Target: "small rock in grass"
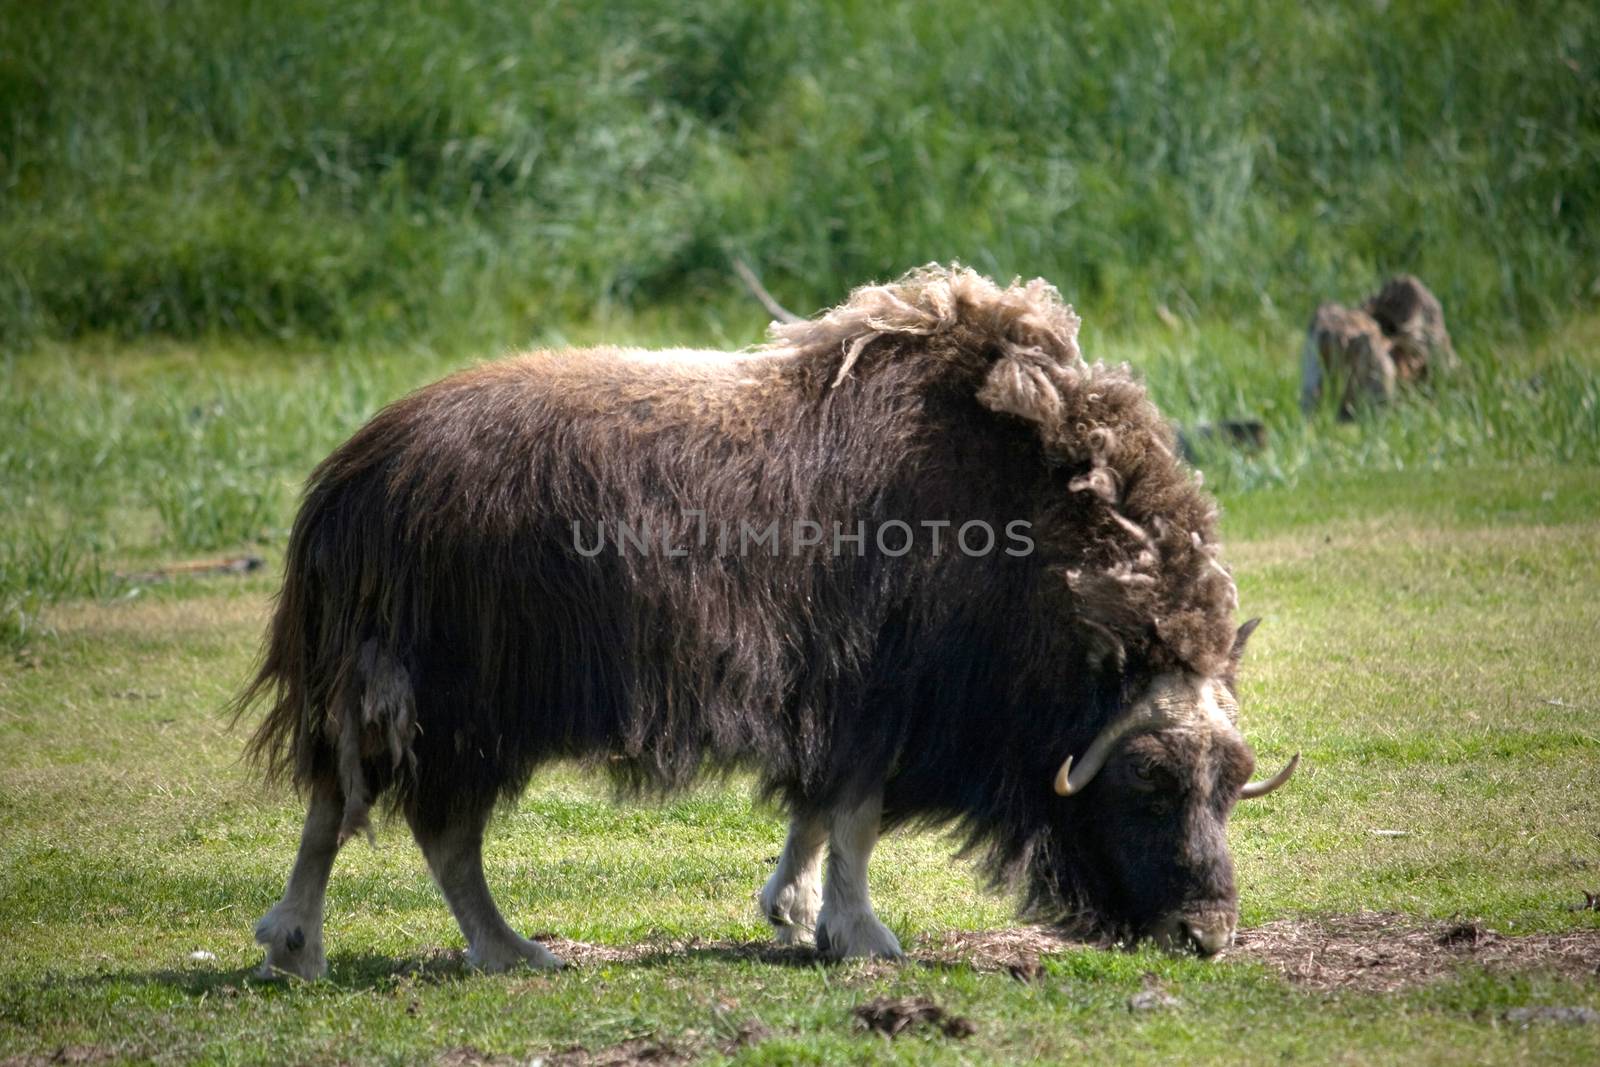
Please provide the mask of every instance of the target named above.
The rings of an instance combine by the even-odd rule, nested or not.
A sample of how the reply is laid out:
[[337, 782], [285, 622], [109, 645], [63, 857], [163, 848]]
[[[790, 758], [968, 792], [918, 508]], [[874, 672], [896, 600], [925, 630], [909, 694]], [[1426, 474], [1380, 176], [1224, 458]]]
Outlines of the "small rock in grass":
[[217, 958], [215, 954], [206, 950], [197, 950], [189, 953], [189, 959], [198, 962], [215, 962]]
[[1181, 1006], [1181, 1001], [1166, 991], [1155, 974], [1147, 973], [1142, 976], [1144, 988], [1129, 999], [1128, 1005], [1130, 1012], [1142, 1012], [1172, 1010]]
[[1181, 1006], [1182, 1000], [1158, 988], [1150, 988], [1133, 995], [1128, 1002], [1129, 1011], [1141, 1012], [1176, 1009]]
[[1036, 981], [1042, 978], [1045, 972], [1042, 963], [1036, 958], [1024, 958], [1009, 965], [1007, 969], [1009, 974], [1018, 981], [1026, 983]]
[[739, 1025], [733, 1035], [720, 1044], [719, 1050], [728, 1055], [732, 1055], [742, 1048], [760, 1043], [771, 1036], [771, 1029], [758, 1019], [750, 1019]]

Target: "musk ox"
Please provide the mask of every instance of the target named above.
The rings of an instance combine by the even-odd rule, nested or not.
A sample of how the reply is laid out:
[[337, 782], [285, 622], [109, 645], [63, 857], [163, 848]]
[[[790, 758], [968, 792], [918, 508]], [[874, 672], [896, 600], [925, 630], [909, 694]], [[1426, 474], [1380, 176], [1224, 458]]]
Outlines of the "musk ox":
[[1302, 408], [1308, 410], [1321, 403], [1325, 382], [1332, 380], [1340, 390], [1339, 414], [1342, 419], [1352, 418], [1358, 405], [1385, 404], [1393, 399], [1398, 385], [1426, 381], [1432, 372], [1453, 370], [1460, 364], [1444, 321], [1441, 303], [1419, 278], [1409, 274], [1392, 277], [1357, 310], [1331, 302], [1319, 305], [1308, 328], [1302, 359]]
[[1459, 362], [1444, 320], [1442, 306], [1437, 298], [1418, 277], [1404, 273], [1392, 278], [1362, 304], [1362, 308], [1376, 323], [1391, 343], [1397, 379], [1403, 382], [1426, 381], [1430, 370], [1447, 371], [1455, 369]]
[[1324, 303], [1317, 308], [1308, 327], [1302, 355], [1302, 409], [1308, 411], [1321, 404], [1326, 383], [1338, 390], [1338, 414], [1341, 419], [1352, 419], [1360, 406], [1386, 404], [1394, 398], [1396, 373], [1392, 344], [1372, 317], [1362, 310], [1348, 308], [1336, 303]]
[[315, 470], [295, 524], [260, 669], [239, 700], [270, 703], [251, 748], [271, 773], [291, 777], [310, 799], [300, 849], [282, 899], [256, 926], [267, 972], [311, 977], [323, 972], [322, 899], [336, 852], [382, 801], [404, 815], [481, 969], [559, 964], [502, 919], [483, 877], [480, 843], [493, 806], [516, 798], [540, 763], [565, 758], [596, 761], [624, 788], [670, 791], [709, 768], [748, 767], [791, 818], [787, 844], [759, 903], [783, 941], [811, 937], [831, 957], [900, 954], [868, 901], [866, 865], [881, 830], [903, 823], [954, 825], [997, 883], [1020, 882], [1029, 913], [1212, 954], [1232, 940], [1237, 896], [1224, 827], [1235, 801], [1276, 789], [1294, 768], [1249, 785], [1254, 760], [1236, 725], [1235, 669], [1250, 624], [1234, 629], [1235, 585], [1218, 557], [1216, 507], [1175, 454], [1173, 435], [1130, 372], [1081, 359], [1075, 315], [1043, 281], [1003, 288], [967, 270], [931, 267], [867, 288], [816, 320], [775, 326], [767, 346], [739, 353], [602, 349], [527, 354], [454, 375], [386, 407]]

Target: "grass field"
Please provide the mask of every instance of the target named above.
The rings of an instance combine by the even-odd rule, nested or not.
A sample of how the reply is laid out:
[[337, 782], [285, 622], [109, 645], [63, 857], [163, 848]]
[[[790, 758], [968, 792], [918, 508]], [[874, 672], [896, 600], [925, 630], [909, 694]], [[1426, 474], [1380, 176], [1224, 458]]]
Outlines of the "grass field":
[[[1170, 408], [1204, 414], [1228, 403], [1227, 381], [1257, 379], [1276, 442], [1260, 457], [1214, 456], [1244, 611], [1265, 616], [1244, 678], [1245, 727], [1265, 765], [1303, 749], [1306, 765], [1290, 789], [1241, 810], [1232, 823], [1246, 943], [1216, 965], [1049, 943], [1034, 981], [1012, 978], [1005, 954], [963, 951], [957, 932], [1010, 927], [1009, 902], [985, 895], [942, 837], [892, 837], [874, 867], [875, 899], [914, 957], [907, 965], [818, 966], [805, 954], [769, 954], [752, 898], [782, 840], [778, 816], [751, 807], [745, 780], [713, 784], [661, 807], [619, 806], [580, 768], [555, 769], [493, 827], [490, 875], [518, 926], [573, 940], [574, 969], [555, 977], [478, 977], [461, 970], [458, 935], [402, 826], [343, 854], [330, 893], [330, 980], [310, 987], [263, 987], [246, 976], [259, 957], [249, 929], [280, 891], [300, 818], [293, 798], [264, 791], [238, 762], [242, 738], [220, 715], [256, 650], [298, 476], [377, 403], [451, 363], [438, 352], [303, 358], [158, 346], [127, 353], [77, 348], [6, 365], [4, 468], [12, 504], [0, 525], [9, 618], [0, 692], [0, 1063], [64, 1053], [175, 1062], [510, 1062], [583, 1048], [598, 1056], [792, 1062], [1057, 1059], [1089, 1052], [1128, 1061], [1591, 1062], [1600, 1052], [1600, 1025], [1539, 1014], [1539, 1008], [1600, 1008], [1600, 912], [1571, 910], [1600, 885], [1600, 673], [1600, 469], [1588, 333], [1581, 323], [1437, 394], [1355, 427], [1277, 414], [1293, 376], [1218, 332], [1103, 343], [1115, 355], [1148, 348], [1151, 384]], [[1304, 936], [1365, 910], [1389, 915], [1343, 947], [1377, 957], [1408, 935], [1436, 958], [1425, 976], [1307, 982], [1297, 959], [1249, 940]], [[930, 1030], [891, 1041], [853, 1029], [852, 1009], [885, 995], [924, 995], [977, 1026], [964, 1040]], [[1511, 965], [1433, 944], [1444, 919], [1566, 945], [1565, 956], [1529, 948]], [[162, 561], [246, 548], [264, 554], [269, 566], [245, 577], [140, 577]], [[1486, 403], [1486, 390], [1542, 374], [1569, 375], [1575, 389], [1521, 388]], [[1128, 1000], [1154, 982], [1180, 1006], [1131, 1014]], [[1225, 371], [1200, 369], [1211, 345]]]
[[[736, 1062], [1600, 1062], [1600, 911], [1581, 907], [1600, 884], [1600, 8], [1593, 3], [1269, 2], [854, 0], [626, 0], [593, 6], [513, 0], [64, 0], [6, 5], [0, 19], [0, 1067], [70, 1062], [561, 1064]], [[782, 301], [805, 313], [926, 260], [960, 260], [998, 277], [1045, 275], [1084, 313], [1087, 356], [1134, 363], [1175, 422], [1259, 418], [1269, 436], [1261, 452], [1201, 448], [1246, 614], [1266, 616], [1243, 676], [1244, 726], [1264, 766], [1305, 752], [1290, 787], [1240, 810], [1230, 828], [1241, 881], [1241, 943], [1215, 964], [1077, 945], [1015, 923], [939, 835], [890, 838], [874, 866], [874, 900], [909, 951], [908, 963], [823, 966], [804, 951], [773, 951], [753, 900], [781, 844], [782, 823], [735, 777], [657, 806], [616, 805], [583, 767], [554, 767], [491, 828], [490, 875], [514, 924], [549, 936], [574, 966], [557, 976], [468, 974], [458, 934], [402, 826], [345, 851], [330, 889], [328, 981], [291, 987], [256, 983], [252, 924], [280, 892], [300, 826], [298, 802], [254, 781], [221, 711], [250, 671], [300, 485], [314, 464], [382, 404], [450, 370], [519, 346], [607, 342], [735, 348], [759, 341], [763, 320], [728, 268], [734, 254], [753, 262]], [[1441, 297], [1464, 368], [1349, 424], [1298, 410], [1300, 333], [1319, 300], [1356, 301], [1395, 271], [1419, 273]], [[891, 1041], [856, 1028], [854, 1011], [876, 998], [915, 996], [971, 1023], [971, 1034], [921, 1028]], [[173, 573], [170, 565], [251, 555], [265, 564], [246, 574]]]
[[1480, 334], [1535, 334], [1596, 297], [1600, 224], [1600, 11], [1584, 0], [1528, 4], [1339, 0], [1310, 8], [1256, 0], [1206, 2], [857, 0], [625, 0], [599, 5], [480, 0], [396, 3], [389, 0], [66, 0], [9, 5], [0, 36], [0, 343], [94, 336], [346, 340], [516, 341], [606, 309], [648, 308], [685, 318], [699, 335], [745, 306], [727, 268], [733, 250], [763, 267], [779, 296], [807, 312], [863, 279], [958, 257], [988, 273], [1049, 276], [1098, 322], [1137, 327], [1165, 311], [1187, 322], [1225, 316], [1302, 324], [1318, 299], [1355, 300], [1389, 271], [1412, 270], [1430, 281], [1454, 316]]

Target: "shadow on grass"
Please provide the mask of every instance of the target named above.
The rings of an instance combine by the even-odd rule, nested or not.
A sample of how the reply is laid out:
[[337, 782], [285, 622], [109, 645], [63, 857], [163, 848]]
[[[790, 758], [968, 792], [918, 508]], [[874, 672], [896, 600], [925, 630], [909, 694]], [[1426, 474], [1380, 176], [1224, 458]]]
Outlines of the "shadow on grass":
[[[325, 978], [312, 982], [289, 977], [261, 978], [258, 966], [224, 969], [166, 967], [144, 970], [108, 970], [88, 975], [70, 976], [47, 974], [23, 985], [34, 991], [89, 991], [115, 987], [160, 987], [190, 998], [225, 998], [306, 989], [342, 992], [389, 989], [402, 984], [445, 984], [482, 975], [468, 964], [464, 949], [426, 948], [416, 953], [396, 956], [373, 953], [334, 953], [329, 955], [329, 970]], [[617, 948], [551, 939], [544, 939], [566, 962], [562, 972], [548, 974], [531, 970], [512, 972], [510, 977], [559, 979], [566, 970], [587, 970], [614, 965], [657, 967], [701, 961], [728, 963], [749, 962], [799, 968], [835, 966], [812, 948], [780, 946], [761, 942], [723, 942], [684, 945], [648, 944]]]
[[[1298, 987], [1322, 991], [1392, 992], [1435, 983], [1474, 969], [1504, 974], [1545, 974], [1564, 981], [1593, 981], [1600, 927], [1581, 927], [1560, 932], [1506, 935], [1471, 922], [1427, 920], [1391, 913], [1366, 912], [1353, 915], [1280, 920], [1241, 931], [1237, 943], [1220, 962], [1199, 965], [1203, 973], [1217, 978], [1226, 969], [1260, 969]], [[1052, 927], [1029, 926], [970, 931], [947, 931], [914, 939], [904, 960], [831, 960], [810, 946], [783, 946], [768, 940], [648, 940], [625, 945], [593, 944], [541, 933], [534, 937], [566, 962], [564, 971], [591, 972], [611, 967], [646, 969], [708, 965], [840, 970], [852, 976], [888, 974], [897, 970], [1010, 975], [1025, 982], [1043, 978], [1045, 959], [1059, 960], [1080, 977], [1112, 977], [1153, 962], [1108, 945], [1079, 939]], [[331, 956], [329, 976], [317, 982], [257, 978], [255, 969], [162, 968], [144, 971], [110, 971], [80, 976], [47, 975], [3, 991], [4, 995], [154, 986], [193, 998], [254, 996], [262, 993], [303, 989], [339, 994], [362, 990], [387, 991], [404, 986], [447, 984], [478, 976], [461, 949], [426, 946], [411, 954], [342, 953]], [[506, 976], [517, 982], [561, 982], [562, 975], [527, 970]]]
[[[258, 966], [224, 969], [162, 967], [148, 970], [117, 970], [77, 976], [45, 975], [25, 985], [33, 992], [56, 991], [90, 992], [118, 987], [157, 987], [194, 999], [276, 995], [305, 990], [341, 993], [390, 990], [403, 985], [442, 985], [482, 976], [470, 966], [462, 949], [430, 947], [411, 954], [330, 953], [328, 975], [314, 982], [285, 977], [270, 979], [259, 977]], [[741, 965], [751, 964], [804, 970], [844, 968], [872, 971], [909, 967], [945, 970], [985, 970], [968, 962], [913, 954], [900, 961], [878, 960], [833, 961], [810, 946], [784, 946], [768, 941], [648, 942], [621, 947], [569, 941], [558, 937], [539, 937], [566, 965], [554, 974], [529, 970], [509, 973], [508, 978], [559, 981], [564, 973], [616, 966], [651, 969], [700, 964]]]

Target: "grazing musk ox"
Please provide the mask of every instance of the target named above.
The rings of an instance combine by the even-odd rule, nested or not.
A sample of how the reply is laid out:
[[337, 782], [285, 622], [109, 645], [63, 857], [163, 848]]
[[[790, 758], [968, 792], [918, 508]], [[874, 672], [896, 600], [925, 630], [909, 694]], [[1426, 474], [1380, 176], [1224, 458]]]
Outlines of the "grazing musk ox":
[[[251, 745], [255, 756], [310, 796], [303, 838], [283, 899], [256, 926], [269, 973], [322, 973], [322, 899], [335, 854], [383, 799], [405, 815], [481, 969], [559, 965], [545, 948], [514, 933], [493, 903], [480, 865], [483, 830], [495, 802], [516, 798], [540, 762], [563, 757], [603, 760], [623, 786], [671, 790], [708, 767], [749, 766], [792, 817], [786, 848], [759, 901], [783, 941], [811, 935], [830, 956], [899, 955], [896, 937], [872, 914], [865, 868], [881, 828], [907, 822], [956, 824], [997, 882], [1019, 878], [1030, 913], [1212, 954], [1232, 940], [1237, 896], [1223, 827], [1235, 800], [1276, 789], [1294, 768], [1247, 786], [1254, 762], [1235, 724], [1234, 671], [1250, 624], [1234, 631], [1235, 586], [1217, 556], [1215, 506], [1176, 457], [1170, 429], [1126, 370], [1086, 364], [1076, 347], [1077, 317], [1043, 281], [1003, 288], [967, 270], [926, 267], [890, 284], [866, 287], [817, 320], [774, 327], [768, 346], [742, 353], [602, 349], [532, 353], [457, 374], [388, 406], [314, 472], [290, 539], [285, 576], [258, 673], [238, 703], [271, 703]], [[736, 544], [729, 531], [792, 529], [796, 536]]]
[[1340, 419], [1351, 419], [1362, 404], [1382, 405], [1394, 400], [1399, 385], [1418, 383], [1460, 367], [1438, 298], [1415, 275], [1403, 274], [1392, 277], [1357, 309], [1330, 302], [1318, 306], [1308, 327], [1302, 354], [1302, 408], [1308, 411], [1321, 403], [1326, 381], [1343, 388], [1338, 403]]

